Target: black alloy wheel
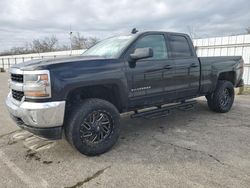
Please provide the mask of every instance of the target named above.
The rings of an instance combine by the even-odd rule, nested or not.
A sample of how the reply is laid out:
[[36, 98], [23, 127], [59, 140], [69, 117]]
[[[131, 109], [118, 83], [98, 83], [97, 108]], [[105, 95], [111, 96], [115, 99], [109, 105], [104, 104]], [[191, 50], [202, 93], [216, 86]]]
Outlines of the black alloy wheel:
[[92, 143], [97, 143], [102, 141], [110, 135], [112, 131], [113, 127], [112, 119], [108, 113], [101, 111], [94, 111], [88, 115], [87, 116], [84, 120], [84, 121], [80, 127], [80, 131], [81, 139], [84, 143], [86, 141]]

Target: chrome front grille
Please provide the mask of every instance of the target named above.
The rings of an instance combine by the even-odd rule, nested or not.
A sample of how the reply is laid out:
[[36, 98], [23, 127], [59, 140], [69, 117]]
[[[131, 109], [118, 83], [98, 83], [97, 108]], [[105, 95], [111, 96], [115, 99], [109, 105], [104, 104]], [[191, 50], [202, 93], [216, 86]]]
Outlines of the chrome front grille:
[[24, 92], [22, 91], [17, 91], [12, 89], [11, 93], [12, 91], [12, 97], [16, 100], [21, 101], [24, 95]]
[[15, 74], [11, 73], [11, 79], [14, 83], [15, 82], [23, 83], [23, 75], [21, 74]]
[[24, 80], [23, 71], [19, 70], [21, 69], [11, 68], [10, 71], [10, 79], [9, 86], [11, 90], [11, 92], [12, 98], [16, 100], [17, 101], [21, 101], [24, 95], [23, 88], [23, 84]]

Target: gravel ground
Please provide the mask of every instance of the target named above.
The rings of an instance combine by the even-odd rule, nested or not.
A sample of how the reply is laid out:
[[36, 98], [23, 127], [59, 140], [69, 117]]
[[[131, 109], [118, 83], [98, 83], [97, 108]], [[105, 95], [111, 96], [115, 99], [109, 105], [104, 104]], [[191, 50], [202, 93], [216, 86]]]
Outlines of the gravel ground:
[[121, 136], [118, 142], [110, 152], [97, 157], [88, 157], [80, 154], [64, 140], [54, 141], [44, 140], [18, 128], [11, 120], [5, 108], [4, 101], [8, 91], [6, 73], [0, 73], [0, 181], [2, 187], [127, 187], [233, 187], [250, 187], [250, 95], [237, 96], [232, 110], [225, 114], [220, 114], [209, 111], [204, 98], [198, 98], [196, 107], [190, 111], [177, 111], [164, 118], [154, 120], [130, 119], [128, 115], [123, 115], [121, 120], [122, 126]]

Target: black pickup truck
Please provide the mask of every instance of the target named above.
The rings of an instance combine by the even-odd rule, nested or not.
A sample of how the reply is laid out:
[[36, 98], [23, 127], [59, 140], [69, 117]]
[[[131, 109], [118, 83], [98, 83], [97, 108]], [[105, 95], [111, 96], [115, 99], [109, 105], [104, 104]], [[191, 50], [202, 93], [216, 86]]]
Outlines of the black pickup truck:
[[9, 84], [10, 92], [6, 100], [6, 104], [11, 116], [20, 127], [40, 136], [51, 139], [61, 139], [63, 132], [67, 140], [80, 152], [87, 155], [99, 155], [109, 150], [116, 142], [119, 136], [120, 125], [120, 113], [131, 111], [135, 111], [135, 116], [141, 113], [145, 116], [151, 112], [140, 112], [142, 108], [155, 107], [152, 114], [165, 112], [162, 106], [168, 103], [174, 103], [178, 105], [184, 105], [190, 99], [202, 96], [206, 96], [209, 108], [213, 111], [223, 113], [228, 112], [231, 108], [234, 101], [234, 87], [239, 87], [243, 85], [242, 75], [244, 63], [242, 57], [210, 57], [198, 58], [191, 40], [187, 34], [153, 31], [112, 37], [100, 42], [86, 51], [78, 57], [73, 57], [58, 59], [52, 59], [34, 60], [15, 65], [9, 69], [10, 77]]

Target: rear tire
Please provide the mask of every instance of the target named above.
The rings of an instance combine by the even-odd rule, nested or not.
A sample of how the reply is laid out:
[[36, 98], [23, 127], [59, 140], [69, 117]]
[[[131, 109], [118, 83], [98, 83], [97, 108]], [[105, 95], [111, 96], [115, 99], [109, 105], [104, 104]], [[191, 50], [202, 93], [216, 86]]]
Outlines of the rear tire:
[[118, 139], [120, 130], [120, 115], [118, 111], [115, 106], [107, 101], [99, 99], [87, 99], [80, 103], [79, 105], [75, 106], [66, 120], [65, 127], [65, 134], [66, 138], [70, 144], [76, 148], [80, 153], [90, 156], [94, 156], [99, 155], [106, 152], [111, 149]]
[[217, 86], [214, 92], [206, 96], [207, 100], [208, 108], [209, 106], [210, 110], [221, 113], [225, 113], [229, 111], [231, 108], [233, 104], [234, 100], [234, 95], [235, 95], [234, 91], [234, 87], [232, 83], [228, 81], [223, 80], [219, 80], [217, 84]]

